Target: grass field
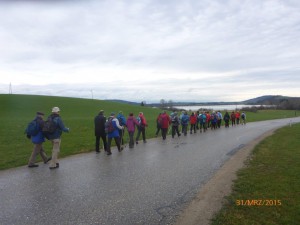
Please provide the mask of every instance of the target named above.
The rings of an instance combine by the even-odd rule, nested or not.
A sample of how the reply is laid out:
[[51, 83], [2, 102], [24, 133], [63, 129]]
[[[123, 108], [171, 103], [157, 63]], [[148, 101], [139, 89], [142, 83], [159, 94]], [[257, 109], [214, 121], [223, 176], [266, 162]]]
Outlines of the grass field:
[[300, 171], [300, 124], [296, 124], [291, 127], [282, 128], [276, 131], [274, 135], [269, 137], [263, 141], [255, 148], [252, 156], [247, 163], [247, 167], [238, 172], [238, 178], [235, 182], [233, 189], [233, 193], [227, 198], [227, 202], [221, 211], [217, 214], [213, 220], [213, 225], [276, 225], [293, 225], [299, 224], [300, 218], [300, 181], [299, 177]]
[[[147, 138], [154, 138], [156, 127], [155, 121], [160, 109], [118, 103], [106, 101], [85, 99], [58, 97], [41, 96], [19, 95], [0, 95], [0, 102], [2, 110], [0, 112], [0, 121], [2, 125], [0, 128], [1, 139], [0, 146], [0, 170], [19, 166], [26, 165], [32, 150], [32, 143], [25, 137], [24, 132], [27, 125], [35, 116], [36, 111], [42, 111], [48, 116], [51, 112], [52, 107], [57, 106], [61, 108], [61, 116], [66, 126], [70, 128], [70, 133], [63, 133], [62, 140], [60, 157], [86, 152], [94, 150], [94, 126], [93, 121], [99, 110], [104, 109], [106, 117], [112, 112], [118, 113], [121, 109], [126, 117], [131, 111], [136, 115], [141, 111], [143, 111], [149, 125], [147, 129]], [[255, 113], [247, 113], [247, 120], [248, 122], [272, 119], [286, 118], [295, 116], [295, 111], [279, 110], [266, 110]], [[46, 141], [45, 146], [46, 151], [50, 156], [51, 148], [50, 143]], [[299, 111], [296, 115], [300, 115]]]

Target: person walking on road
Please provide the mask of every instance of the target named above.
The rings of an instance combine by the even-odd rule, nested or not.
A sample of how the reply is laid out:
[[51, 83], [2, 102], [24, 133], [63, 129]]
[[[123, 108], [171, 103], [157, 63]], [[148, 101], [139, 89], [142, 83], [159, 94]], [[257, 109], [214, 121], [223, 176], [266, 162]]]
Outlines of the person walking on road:
[[162, 113], [159, 113], [159, 114], [156, 120], [156, 124], [157, 130], [156, 129], [155, 137], [159, 136], [158, 135], [161, 130], [161, 128], [160, 117]]
[[142, 135], [143, 141], [144, 143], [148, 142], [146, 140], [146, 130], [145, 132], [147, 125], [148, 127], [146, 119], [143, 113], [144, 112], [140, 112], [138, 117], [137, 118], [138, 123], [139, 121], [138, 132], [136, 138], [136, 144], [138, 144], [139, 139], [141, 133]]
[[59, 167], [58, 156], [58, 155], [60, 151], [61, 138], [62, 132], [69, 132], [70, 129], [65, 127], [65, 126], [60, 116], [60, 111], [59, 107], [53, 107], [52, 110], [52, 114], [48, 117], [48, 121], [53, 121], [56, 127], [55, 131], [51, 134], [49, 135], [49, 139], [52, 143], [53, 148], [52, 151], [52, 159], [50, 162], [50, 169], [55, 169]]
[[246, 125], [246, 116], [245, 112], [242, 112], [241, 117], [241, 123], [242, 125]]
[[234, 110], [231, 114], [230, 119], [231, 117], [231, 122], [232, 126], [235, 126], [236, 122], [235, 124], [236, 118]]
[[201, 112], [201, 113], [198, 117], [198, 119], [200, 123], [200, 133], [202, 133], [202, 128], [204, 133], [205, 132], [206, 132], [207, 129], [206, 124], [206, 114], [205, 112]]
[[181, 119], [182, 131], [182, 133], [185, 135], [183, 136], [187, 136], [188, 125], [189, 121], [189, 116], [185, 110], [184, 114]]
[[[125, 116], [124, 116], [122, 111], [121, 110], [117, 116], [118, 122], [119, 120], [119, 125], [123, 127], [127, 126], [126, 125], [126, 120]], [[121, 148], [122, 150], [124, 147], [124, 129], [119, 129], [120, 142]]]
[[218, 117], [217, 126], [219, 128], [221, 128], [222, 120], [223, 120], [223, 116], [221, 112], [222, 111], [218, 111], [217, 113]]
[[107, 142], [105, 128], [106, 117], [104, 115], [104, 111], [102, 110], [100, 110], [99, 114], [94, 118], [95, 134], [96, 139], [95, 148], [96, 153], [100, 153], [100, 138], [102, 139], [103, 143], [104, 151], [107, 151]]
[[139, 124], [138, 122], [135, 118], [133, 114], [134, 113], [130, 113], [128, 119], [127, 117], [126, 125], [129, 136], [129, 148], [134, 148], [134, 140], [135, 126], [137, 126], [138, 128]]
[[224, 117], [225, 124], [225, 128], [229, 128], [229, 126], [230, 116], [228, 112], [226, 110]]
[[237, 125], [239, 125], [240, 121], [240, 113], [238, 110], [235, 114], [236, 122]]
[[29, 137], [34, 145], [34, 147], [32, 153], [29, 159], [28, 166], [29, 168], [38, 167], [38, 164], [35, 164], [36, 157], [39, 153], [42, 158], [45, 164], [52, 159], [50, 158], [52, 157], [48, 158], [45, 152], [43, 146], [44, 141], [45, 143], [45, 138], [42, 132], [42, 127], [44, 122], [43, 117], [44, 117], [44, 113], [40, 112], [37, 112], [36, 117], [34, 120], [36, 125], [36, 134], [31, 136], [29, 135], [27, 135], [28, 139]]
[[121, 127], [117, 118], [115, 118], [115, 113], [111, 113], [111, 115], [108, 119], [105, 125], [106, 132], [108, 137], [107, 154], [107, 155], [111, 155], [112, 154], [111, 149], [111, 143], [112, 139], [114, 139], [117, 146], [119, 152], [120, 152], [124, 149], [121, 149], [120, 142], [119, 128], [120, 129], [124, 129], [124, 128], [122, 125]]
[[162, 136], [163, 140], [166, 140], [166, 138], [168, 131], [169, 126], [171, 122], [169, 115], [165, 112], [167, 111], [165, 111], [161, 114], [160, 119], [162, 132]]
[[190, 117], [190, 133], [191, 135], [193, 130], [195, 134], [196, 133], [196, 129], [197, 117], [194, 112], [193, 112]]
[[181, 135], [179, 131], [179, 125], [180, 123], [179, 118], [177, 114], [177, 112], [175, 112], [171, 115], [172, 131], [172, 138], [174, 138], [174, 137], [177, 132], [178, 137], [182, 136]]

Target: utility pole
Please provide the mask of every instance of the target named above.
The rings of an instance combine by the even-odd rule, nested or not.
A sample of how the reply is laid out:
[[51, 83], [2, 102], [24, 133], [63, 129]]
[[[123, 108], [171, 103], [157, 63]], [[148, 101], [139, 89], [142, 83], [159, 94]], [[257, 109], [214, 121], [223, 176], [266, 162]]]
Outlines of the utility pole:
[[92, 100], [94, 99], [93, 94], [93, 90], [91, 88]]
[[12, 86], [10, 82], [9, 89], [9, 94], [12, 94]]

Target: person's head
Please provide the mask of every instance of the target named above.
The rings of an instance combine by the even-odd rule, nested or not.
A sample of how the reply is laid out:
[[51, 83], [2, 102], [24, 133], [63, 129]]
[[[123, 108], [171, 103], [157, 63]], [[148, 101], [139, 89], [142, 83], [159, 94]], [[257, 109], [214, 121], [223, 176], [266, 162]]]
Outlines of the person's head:
[[52, 109], [52, 113], [57, 114], [61, 113], [60, 112], [60, 111], [59, 107], [53, 107]]
[[132, 113], [130, 113], [129, 116], [134, 116], [134, 114]]
[[123, 115], [123, 112], [121, 111], [118, 112], [120, 113], [118, 114]]
[[44, 117], [44, 113], [39, 111], [35, 114], [39, 117], [42, 118]]
[[113, 111], [110, 116], [113, 117], [115, 117], [115, 113]]
[[99, 113], [99, 115], [103, 115], [104, 114], [104, 110], [100, 110]]
[[139, 115], [142, 116], [143, 114], [143, 112], [139, 112]]

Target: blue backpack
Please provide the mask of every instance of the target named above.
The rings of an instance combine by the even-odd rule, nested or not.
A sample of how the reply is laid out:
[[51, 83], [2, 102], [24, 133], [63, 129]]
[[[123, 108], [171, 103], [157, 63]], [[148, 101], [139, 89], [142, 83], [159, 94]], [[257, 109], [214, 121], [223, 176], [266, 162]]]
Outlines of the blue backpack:
[[38, 124], [36, 119], [35, 119], [31, 121], [28, 125], [25, 131], [25, 133], [29, 136], [36, 136], [38, 134], [39, 130], [39, 124]]

